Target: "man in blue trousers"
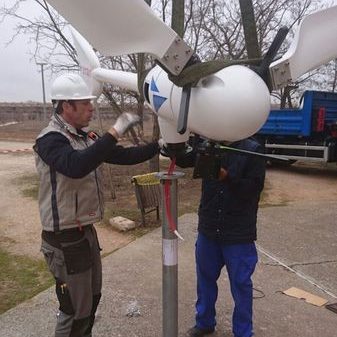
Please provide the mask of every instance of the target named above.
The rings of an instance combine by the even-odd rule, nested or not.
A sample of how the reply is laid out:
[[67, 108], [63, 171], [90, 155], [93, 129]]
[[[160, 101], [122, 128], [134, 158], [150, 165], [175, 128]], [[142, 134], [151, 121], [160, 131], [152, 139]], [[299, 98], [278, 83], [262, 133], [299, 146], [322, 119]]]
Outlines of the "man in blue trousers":
[[[198, 234], [195, 253], [196, 259], [197, 285], [196, 318], [196, 325], [188, 331], [187, 336], [192, 337], [204, 336], [214, 332], [216, 324], [216, 313], [215, 306], [218, 294], [217, 281], [223, 268], [226, 267], [230, 284], [231, 293], [235, 304], [232, 320], [232, 329], [235, 337], [253, 337], [252, 309], [253, 303], [253, 287], [251, 278], [257, 262], [257, 253], [255, 245], [257, 213], [260, 194], [264, 186], [265, 172], [265, 161], [262, 157], [244, 155], [233, 152], [228, 152], [221, 159], [220, 171], [217, 179], [202, 178], [202, 193], [199, 208]], [[233, 142], [230, 146], [239, 149], [257, 152], [263, 152], [261, 146], [252, 138]], [[182, 158], [177, 158], [177, 164], [182, 167], [194, 166], [197, 153], [193, 152]]]

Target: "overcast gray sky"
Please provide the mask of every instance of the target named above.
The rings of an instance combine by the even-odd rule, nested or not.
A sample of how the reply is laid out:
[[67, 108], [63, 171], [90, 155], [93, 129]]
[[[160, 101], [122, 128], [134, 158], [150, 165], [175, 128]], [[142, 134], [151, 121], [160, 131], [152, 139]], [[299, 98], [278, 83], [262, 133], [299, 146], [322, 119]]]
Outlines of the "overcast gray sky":
[[[28, 44], [28, 39], [24, 36], [18, 36], [9, 46], [5, 46], [14, 33], [13, 28], [16, 23], [12, 20], [8, 19], [4, 23], [0, 23], [0, 102], [22, 102], [31, 100], [43, 102], [42, 85], [40, 66], [36, 65], [29, 52], [34, 46]], [[38, 16], [39, 10], [32, 1], [29, 0], [22, 6], [25, 16], [34, 17]], [[49, 85], [50, 79], [48, 74], [45, 74], [45, 83], [47, 95], [49, 91]], [[13, 0], [0, 0], [0, 6], [13, 3]]]
[[[42, 84], [40, 66], [36, 65], [29, 52], [35, 47], [28, 44], [28, 38], [21, 36], [17, 37], [9, 46], [5, 47], [5, 43], [9, 41], [14, 32], [13, 28], [16, 23], [8, 19], [3, 23], [0, 24], [0, 102], [11, 102], [38, 101], [42, 102], [43, 98], [42, 91]], [[24, 15], [33, 18], [39, 16], [39, 9], [32, 0], [26, 0], [21, 10], [24, 11]], [[51, 79], [49, 73], [45, 72], [45, 77], [46, 99], [49, 100], [49, 90]], [[7, 4], [12, 4], [14, 0], [0, 0], [0, 6]], [[328, 3], [336, 3], [337, 0], [327, 0]]]

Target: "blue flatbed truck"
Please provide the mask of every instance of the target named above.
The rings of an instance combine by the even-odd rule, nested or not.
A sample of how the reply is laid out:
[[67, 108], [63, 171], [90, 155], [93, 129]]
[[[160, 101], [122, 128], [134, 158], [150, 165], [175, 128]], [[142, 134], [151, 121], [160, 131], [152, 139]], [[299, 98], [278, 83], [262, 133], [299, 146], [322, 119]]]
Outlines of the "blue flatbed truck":
[[266, 153], [286, 157], [290, 160], [289, 163], [293, 163], [296, 161], [316, 161], [330, 163], [337, 163], [337, 93], [318, 91], [305, 91], [301, 99], [301, 107], [297, 109], [272, 109], [266, 122], [258, 132], [257, 137], [265, 146]]

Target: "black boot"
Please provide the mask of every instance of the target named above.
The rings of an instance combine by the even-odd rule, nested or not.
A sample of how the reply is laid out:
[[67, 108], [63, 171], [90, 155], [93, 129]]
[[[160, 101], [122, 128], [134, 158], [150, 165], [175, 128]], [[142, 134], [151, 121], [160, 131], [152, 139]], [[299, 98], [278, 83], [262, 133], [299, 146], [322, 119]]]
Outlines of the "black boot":
[[194, 328], [189, 329], [186, 336], [191, 337], [200, 337], [208, 335], [213, 333], [216, 330], [213, 328], [207, 328], [203, 329], [196, 327], [192, 327]]

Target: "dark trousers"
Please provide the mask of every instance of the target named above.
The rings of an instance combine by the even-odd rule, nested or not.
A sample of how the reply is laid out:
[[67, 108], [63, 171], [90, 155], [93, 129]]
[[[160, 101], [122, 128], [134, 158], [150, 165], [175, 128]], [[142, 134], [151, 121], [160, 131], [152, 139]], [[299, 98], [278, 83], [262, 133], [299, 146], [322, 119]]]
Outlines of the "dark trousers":
[[244, 244], [226, 245], [210, 240], [204, 235], [199, 233], [196, 244], [197, 291], [196, 314], [196, 326], [199, 328], [213, 328], [216, 324], [216, 313], [215, 306], [218, 294], [218, 290], [217, 281], [221, 273], [222, 268], [226, 266], [229, 279], [231, 292], [235, 305], [232, 320], [232, 329], [235, 337], [249, 337], [253, 336], [252, 312], [253, 296], [252, 282], [251, 277], [255, 269], [257, 261], [257, 251], [254, 243]]
[[[96, 232], [94, 226], [84, 226], [80, 232], [65, 232], [66, 235], [58, 234], [53, 238], [53, 234], [46, 236], [42, 241], [41, 250], [44, 255], [50, 271], [55, 278], [56, 288], [56, 293], [59, 303], [59, 310], [55, 332], [55, 337], [90, 337], [93, 324], [94, 324], [95, 314], [101, 296], [102, 280], [102, 268], [99, 245]], [[46, 237], [53, 239], [45, 241]]]

